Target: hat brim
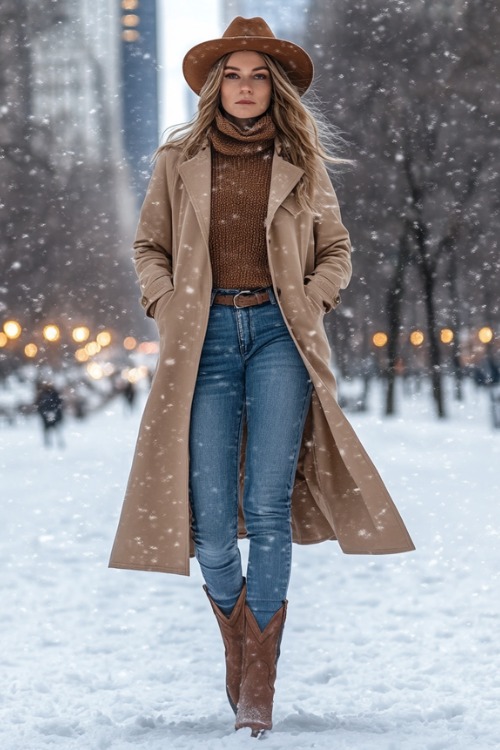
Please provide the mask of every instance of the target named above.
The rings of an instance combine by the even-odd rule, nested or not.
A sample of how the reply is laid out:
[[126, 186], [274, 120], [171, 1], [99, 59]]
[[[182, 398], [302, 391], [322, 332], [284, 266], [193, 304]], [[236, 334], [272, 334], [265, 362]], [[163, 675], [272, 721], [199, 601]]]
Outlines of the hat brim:
[[189, 50], [184, 57], [182, 68], [185, 79], [192, 90], [199, 95], [211, 68], [224, 55], [234, 52], [248, 50], [270, 55], [280, 62], [291, 82], [297, 89], [301, 96], [306, 92], [312, 82], [314, 70], [312, 60], [306, 51], [299, 46], [291, 42], [269, 37], [244, 36], [236, 37], [221, 38], [200, 43]]

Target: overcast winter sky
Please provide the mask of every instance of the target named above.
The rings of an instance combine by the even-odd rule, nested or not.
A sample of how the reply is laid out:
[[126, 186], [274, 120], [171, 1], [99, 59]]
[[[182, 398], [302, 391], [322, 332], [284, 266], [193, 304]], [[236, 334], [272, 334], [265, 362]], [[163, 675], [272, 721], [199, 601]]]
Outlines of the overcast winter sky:
[[184, 55], [190, 47], [200, 42], [220, 36], [222, 32], [219, 8], [220, 0], [183, 0], [173, 3], [168, 0], [159, 0], [158, 5], [159, 16], [158, 22], [159, 61], [161, 66], [160, 85], [160, 132], [171, 126], [191, 118], [196, 106], [196, 98], [194, 94], [190, 95], [190, 91], [182, 75], [182, 62]]

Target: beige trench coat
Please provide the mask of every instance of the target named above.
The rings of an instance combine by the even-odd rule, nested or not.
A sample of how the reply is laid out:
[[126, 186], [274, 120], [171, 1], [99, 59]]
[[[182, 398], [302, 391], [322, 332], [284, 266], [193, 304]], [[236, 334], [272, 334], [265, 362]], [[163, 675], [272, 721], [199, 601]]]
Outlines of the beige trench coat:
[[[160, 349], [157, 367], [141, 423], [135, 454], [110, 562], [111, 567], [160, 571], [189, 575], [189, 559], [193, 552], [190, 528], [189, 487], [189, 431], [191, 406], [210, 308], [212, 281], [209, 248], [211, 177], [211, 150], [207, 144], [195, 157], [183, 161], [174, 147], [160, 153], [141, 212], [135, 244], [135, 261], [142, 294], [141, 302], [148, 316], [153, 314], [159, 330]], [[415, 547], [375, 467], [337, 403], [335, 379], [330, 369], [330, 348], [323, 324], [323, 313], [339, 302], [339, 289], [346, 288], [351, 275], [349, 235], [341, 221], [338, 202], [324, 167], [315, 214], [300, 210], [293, 193], [303, 171], [280, 157], [278, 145], [274, 153], [266, 228], [269, 265], [274, 288], [283, 316], [314, 385], [313, 396], [306, 422], [292, 498], [292, 525], [294, 542], [308, 544], [336, 538], [344, 552], [370, 554], [404, 552]], [[243, 517], [240, 512], [240, 535], [245, 535]]]

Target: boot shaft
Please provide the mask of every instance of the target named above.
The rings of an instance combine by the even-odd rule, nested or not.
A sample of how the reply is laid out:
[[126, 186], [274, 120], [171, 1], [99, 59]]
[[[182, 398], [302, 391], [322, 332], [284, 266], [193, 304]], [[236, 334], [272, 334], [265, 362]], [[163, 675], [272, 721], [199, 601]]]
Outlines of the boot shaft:
[[287, 601], [275, 614], [264, 630], [261, 631], [248, 605], [245, 606], [245, 630], [243, 646], [243, 659], [242, 678], [240, 688], [240, 695], [236, 719], [236, 729], [250, 727], [253, 734], [272, 728], [272, 711], [278, 658], [280, 654], [280, 645], [286, 617]]
[[246, 584], [244, 580], [242, 590], [234, 608], [229, 617], [224, 614], [210, 596], [206, 585], [203, 587], [206, 593], [220, 629], [225, 651], [226, 673], [226, 693], [232, 709], [236, 714], [239, 697], [243, 656], [244, 625], [245, 609]]

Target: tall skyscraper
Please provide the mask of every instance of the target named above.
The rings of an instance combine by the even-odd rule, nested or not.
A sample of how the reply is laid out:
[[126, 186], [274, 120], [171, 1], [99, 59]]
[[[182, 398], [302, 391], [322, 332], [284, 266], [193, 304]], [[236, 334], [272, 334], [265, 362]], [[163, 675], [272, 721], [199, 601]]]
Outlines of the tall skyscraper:
[[27, 2], [27, 33], [29, 44], [31, 74], [29, 82], [31, 115], [35, 123], [47, 127], [53, 140], [50, 149], [50, 159], [55, 161], [57, 170], [70, 168], [76, 154], [87, 161], [101, 163], [108, 158], [118, 162], [122, 155], [120, 130], [121, 114], [117, 99], [120, 76], [119, 14], [114, 0], [107, 0], [97, 3], [86, 0], [40, 0]]
[[122, 48], [122, 95], [124, 144], [133, 188], [140, 202], [145, 192], [150, 171], [150, 161], [159, 141], [157, 50], [156, 32], [157, 20], [156, 0], [121, 0]]
[[2, 0], [0, 7], [0, 141], [6, 158], [0, 159], [0, 183], [3, 187], [0, 213], [0, 307], [37, 331], [47, 318], [70, 321], [77, 318], [91, 327], [111, 323], [129, 330], [129, 309], [135, 310], [136, 290], [129, 249], [133, 238], [135, 199], [131, 192], [122, 141], [120, 4], [115, 0]]

